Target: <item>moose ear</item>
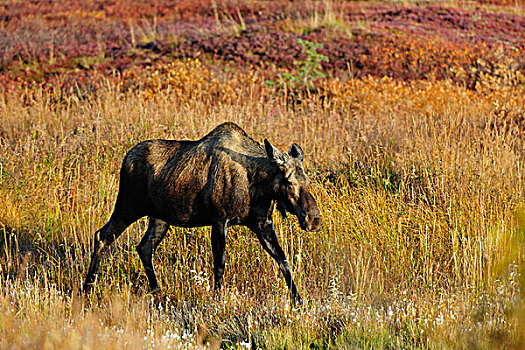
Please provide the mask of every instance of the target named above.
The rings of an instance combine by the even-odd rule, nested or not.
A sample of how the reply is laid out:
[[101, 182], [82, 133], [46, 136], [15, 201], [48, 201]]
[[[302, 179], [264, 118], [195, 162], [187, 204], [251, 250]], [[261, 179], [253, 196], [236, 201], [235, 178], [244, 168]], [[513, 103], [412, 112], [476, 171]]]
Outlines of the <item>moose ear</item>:
[[265, 148], [268, 158], [274, 161], [279, 165], [285, 164], [284, 163], [284, 158], [281, 152], [276, 148], [266, 139], [264, 141]]
[[274, 159], [275, 155], [275, 149], [273, 145], [266, 139], [264, 139], [264, 144], [267, 155], [269, 159]]
[[291, 157], [294, 158], [298, 159], [301, 162], [303, 162], [304, 156], [303, 150], [301, 148], [298, 144], [294, 143], [290, 146], [289, 152], [288, 152]]

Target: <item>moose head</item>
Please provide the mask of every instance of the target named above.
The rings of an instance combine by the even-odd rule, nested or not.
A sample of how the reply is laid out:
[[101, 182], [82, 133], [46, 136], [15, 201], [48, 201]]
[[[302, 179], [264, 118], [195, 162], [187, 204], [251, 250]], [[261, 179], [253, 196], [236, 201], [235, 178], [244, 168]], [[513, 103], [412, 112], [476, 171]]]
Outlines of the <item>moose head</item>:
[[279, 169], [278, 175], [275, 178], [273, 186], [278, 209], [285, 217], [287, 212], [297, 216], [300, 224], [301, 228], [307, 231], [319, 231], [321, 223], [320, 212], [316, 202], [309, 190], [309, 179], [303, 167], [304, 152], [296, 142], [291, 145], [287, 155], [281, 152], [266, 139], [264, 141], [265, 149], [269, 159], [272, 160]]

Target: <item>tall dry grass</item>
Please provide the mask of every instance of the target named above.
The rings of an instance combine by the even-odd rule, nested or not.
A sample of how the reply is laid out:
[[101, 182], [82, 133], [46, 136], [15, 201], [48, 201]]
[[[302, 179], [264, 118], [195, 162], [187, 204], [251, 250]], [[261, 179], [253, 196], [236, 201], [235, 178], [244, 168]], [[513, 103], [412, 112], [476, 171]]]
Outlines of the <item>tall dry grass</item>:
[[[303, 348], [327, 346], [353, 348], [395, 348], [523, 346], [523, 329], [517, 316], [521, 306], [519, 273], [523, 242], [515, 214], [523, 203], [524, 163], [522, 128], [498, 115], [498, 106], [486, 96], [443, 82], [416, 82], [402, 85], [387, 79], [352, 80], [339, 86], [340, 94], [330, 99], [312, 99], [291, 107], [273, 88], [243, 87], [243, 96], [233, 103], [218, 103], [202, 95], [181, 99], [168, 92], [158, 92], [155, 97], [106, 90], [83, 99], [73, 95], [57, 97], [38, 92], [22, 98], [9, 94], [0, 99], [0, 272], [0, 347], [72, 348], [113, 347], [119, 348], [224, 346], [237, 347]], [[260, 142], [265, 136], [284, 151], [292, 141], [302, 145], [312, 180], [312, 191], [323, 214], [323, 229], [317, 233], [301, 232], [296, 220], [275, 216], [277, 231], [307, 305], [301, 309], [291, 309], [283, 280], [275, 263], [263, 252], [253, 234], [244, 228], [231, 228], [227, 247], [225, 287], [220, 300], [212, 294], [212, 259], [209, 228], [187, 229], [172, 228], [155, 255], [155, 266], [166, 297], [160, 303], [147, 294], [146, 279], [134, 247], [147, 227], [144, 219], [131, 226], [105, 255], [95, 294], [87, 298], [78, 293], [87, 266], [92, 235], [109, 217], [117, 194], [119, 165], [126, 151], [139, 141], [152, 138], [197, 139], [223, 121], [234, 121]]]

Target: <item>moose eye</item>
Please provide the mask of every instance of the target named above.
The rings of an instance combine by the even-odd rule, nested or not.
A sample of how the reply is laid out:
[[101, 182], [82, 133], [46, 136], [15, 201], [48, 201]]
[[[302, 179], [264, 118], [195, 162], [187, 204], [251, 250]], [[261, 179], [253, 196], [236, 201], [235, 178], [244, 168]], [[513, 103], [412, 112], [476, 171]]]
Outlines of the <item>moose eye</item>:
[[287, 192], [292, 193], [295, 195], [297, 186], [296, 184], [288, 180], [286, 181], [285, 182], [285, 187]]

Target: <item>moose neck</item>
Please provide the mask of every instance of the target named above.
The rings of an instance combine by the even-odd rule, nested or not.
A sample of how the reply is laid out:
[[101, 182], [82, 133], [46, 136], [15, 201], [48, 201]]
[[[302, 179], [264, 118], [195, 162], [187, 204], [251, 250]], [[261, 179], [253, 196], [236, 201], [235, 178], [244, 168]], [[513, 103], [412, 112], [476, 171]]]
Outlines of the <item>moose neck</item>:
[[276, 177], [279, 176], [280, 170], [277, 165], [272, 162], [268, 158], [268, 160], [253, 167], [249, 170], [251, 179], [252, 179], [250, 192], [251, 200], [261, 204], [264, 202], [271, 203], [272, 201], [277, 199], [277, 186]]

